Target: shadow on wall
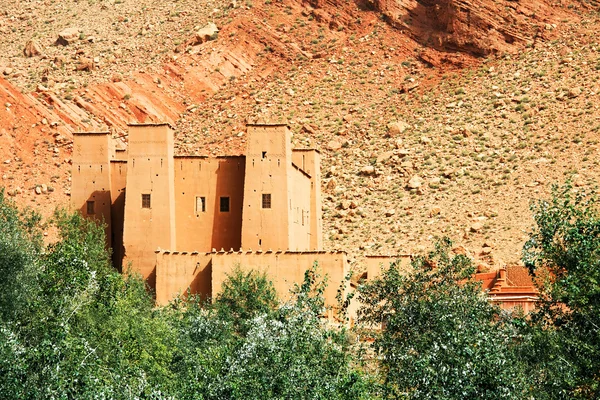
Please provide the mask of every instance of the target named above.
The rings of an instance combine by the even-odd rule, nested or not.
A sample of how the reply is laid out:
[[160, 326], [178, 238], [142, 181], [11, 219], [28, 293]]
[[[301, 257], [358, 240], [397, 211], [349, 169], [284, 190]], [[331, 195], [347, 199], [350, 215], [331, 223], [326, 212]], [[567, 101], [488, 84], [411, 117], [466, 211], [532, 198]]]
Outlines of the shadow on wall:
[[230, 249], [239, 250], [241, 246], [242, 214], [244, 189], [243, 172], [239, 174], [238, 169], [244, 168], [240, 162], [229, 162], [225, 160], [219, 160], [219, 165], [216, 171], [216, 184], [214, 208], [214, 220], [212, 226], [211, 245], [211, 249], [230, 251]]
[[206, 300], [210, 298], [212, 291], [212, 259], [205, 265], [203, 265], [199, 262], [197, 262], [194, 272], [195, 277], [192, 281], [189, 286], [189, 291], [190, 293], [199, 295], [202, 300]]
[[112, 244], [111, 217], [111, 208], [112, 204], [110, 191], [93, 191], [90, 195], [79, 208], [80, 213], [87, 218], [90, 218], [99, 223], [105, 225], [106, 247], [110, 248]]
[[125, 251], [123, 242], [124, 222], [125, 191], [123, 189], [113, 201], [111, 216], [112, 222], [111, 226], [112, 234], [112, 254], [113, 266], [120, 272], [124, 271], [122, 265]]

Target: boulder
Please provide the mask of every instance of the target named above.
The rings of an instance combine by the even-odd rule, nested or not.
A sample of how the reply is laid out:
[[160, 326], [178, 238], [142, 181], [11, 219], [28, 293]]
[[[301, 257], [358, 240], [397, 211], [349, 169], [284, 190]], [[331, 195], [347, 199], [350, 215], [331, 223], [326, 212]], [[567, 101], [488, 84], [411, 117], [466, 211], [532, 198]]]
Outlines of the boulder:
[[423, 183], [423, 179], [419, 176], [418, 175], [414, 175], [409, 181], [407, 185], [409, 189], [417, 189], [421, 187]]
[[214, 23], [210, 22], [204, 27], [197, 31], [193, 39], [189, 44], [193, 46], [202, 44], [208, 41], [217, 39], [219, 30]]
[[55, 43], [55, 45], [59, 45], [66, 46], [75, 42], [80, 39], [79, 38], [79, 30], [76, 28], [71, 27], [73, 28], [67, 28], [60, 32], [57, 39]]
[[42, 48], [38, 41], [32, 39], [27, 42], [23, 50], [23, 53], [25, 57], [31, 57], [38, 56], [42, 54]]
[[476, 222], [472, 224], [470, 228], [470, 231], [474, 233], [478, 233], [482, 231], [483, 227], [483, 224], [480, 222]]
[[364, 175], [375, 175], [375, 169], [372, 165], [368, 165], [368, 166], [363, 167], [360, 172]]
[[95, 64], [93, 60], [88, 58], [82, 57], [79, 61], [78, 65], [76, 66], [76, 70], [79, 71], [91, 71], [95, 69]]
[[329, 142], [328, 142], [327, 146], [330, 150], [335, 151], [341, 149], [342, 145], [339, 141], [333, 140]]
[[390, 136], [394, 136], [402, 134], [410, 127], [406, 122], [402, 121], [395, 121], [388, 124], [388, 133]]

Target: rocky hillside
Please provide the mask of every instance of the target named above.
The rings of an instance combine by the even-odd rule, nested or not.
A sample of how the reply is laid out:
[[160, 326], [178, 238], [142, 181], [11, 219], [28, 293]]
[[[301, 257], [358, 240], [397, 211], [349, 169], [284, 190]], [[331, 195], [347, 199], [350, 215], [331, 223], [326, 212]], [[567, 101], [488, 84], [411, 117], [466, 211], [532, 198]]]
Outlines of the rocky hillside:
[[322, 0], [170, 1], [158, 3], [148, 0], [28, 1], [6, 0], [0, 19], [0, 148], [2, 185], [22, 203], [50, 208], [68, 201], [72, 131], [110, 129], [116, 136], [125, 137], [127, 122], [169, 121], [177, 127], [177, 151], [181, 154], [237, 154], [244, 151], [244, 120], [255, 115], [286, 119], [292, 124], [296, 146], [315, 145], [324, 152], [326, 247], [348, 249], [353, 257], [368, 253], [407, 253], [426, 247], [435, 235], [449, 235], [488, 265], [516, 262], [529, 221], [528, 200], [547, 194], [549, 185], [573, 174], [578, 187], [595, 183], [598, 167], [594, 156], [600, 119], [596, 97], [600, 64], [596, 34], [600, 26], [597, 14], [579, 2], [434, 0], [430, 1], [356, 1]]

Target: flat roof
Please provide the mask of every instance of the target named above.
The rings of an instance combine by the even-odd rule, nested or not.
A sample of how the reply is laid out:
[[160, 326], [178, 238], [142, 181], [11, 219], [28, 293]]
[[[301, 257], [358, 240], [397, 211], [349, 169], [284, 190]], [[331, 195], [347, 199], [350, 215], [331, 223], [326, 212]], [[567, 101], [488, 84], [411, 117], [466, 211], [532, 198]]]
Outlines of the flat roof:
[[127, 126], [138, 126], [142, 127], [147, 126], [168, 126], [172, 129], [176, 129], [170, 123], [166, 122], [161, 122], [159, 123], [128, 123]]
[[388, 255], [380, 254], [372, 255], [365, 255], [365, 257], [370, 258], [404, 258], [411, 257], [414, 255], [410, 254], [390, 254]]
[[80, 135], [84, 136], [89, 135], [108, 135], [111, 133], [108, 131], [104, 131], [102, 132], [74, 132], [73, 135]]
[[293, 153], [294, 151], [301, 152], [305, 152], [314, 151], [320, 154], [321, 153], [320, 150], [319, 150], [315, 148], [296, 148], [292, 149]]
[[217, 159], [238, 158], [244, 158], [247, 156], [243, 155], [220, 155], [216, 156], [200, 155], [175, 155], [174, 158], [181, 159]]

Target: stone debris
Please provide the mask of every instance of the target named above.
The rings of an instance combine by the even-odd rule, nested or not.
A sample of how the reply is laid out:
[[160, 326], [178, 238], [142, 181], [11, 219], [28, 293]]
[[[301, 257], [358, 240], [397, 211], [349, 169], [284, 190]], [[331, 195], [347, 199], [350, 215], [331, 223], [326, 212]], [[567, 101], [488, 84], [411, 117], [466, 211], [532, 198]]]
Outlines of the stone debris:
[[409, 181], [407, 185], [408, 188], [411, 189], [417, 189], [421, 187], [423, 183], [423, 179], [419, 176], [418, 175], [414, 175]]
[[361, 168], [360, 173], [363, 175], [375, 175], [376, 171], [374, 166], [370, 165]]
[[195, 36], [189, 44], [189, 45], [194, 46], [199, 45], [208, 41], [215, 40], [217, 39], [219, 30], [214, 23], [211, 22], [196, 32]]
[[77, 63], [76, 70], [79, 71], [91, 71], [95, 69], [96, 65], [93, 59], [83, 57], [83, 58], [80, 59], [78, 65]]
[[60, 32], [56, 41], [55, 45], [67, 46], [79, 40], [80, 33], [78, 28], [70, 27], [72, 28], [67, 28]]
[[23, 53], [25, 57], [31, 57], [38, 56], [42, 54], [42, 47], [37, 40], [32, 39], [27, 42], [23, 50]]
[[410, 125], [403, 121], [399, 120], [400, 121], [395, 121], [388, 124], [388, 132], [389, 136], [396, 136], [402, 134], [407, 131], [408, 128], [409, 130]]

